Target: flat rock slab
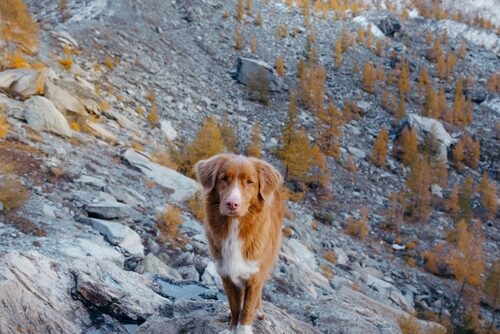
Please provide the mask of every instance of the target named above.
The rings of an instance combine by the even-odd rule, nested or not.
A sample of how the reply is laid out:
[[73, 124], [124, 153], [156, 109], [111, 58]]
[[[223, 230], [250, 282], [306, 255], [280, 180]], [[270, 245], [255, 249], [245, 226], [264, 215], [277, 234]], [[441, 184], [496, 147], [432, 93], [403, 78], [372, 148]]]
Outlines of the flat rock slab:
[[153, 162], [149, 158], [143, 154], [139, 153], [133, 149], [128, 149], [124, 152], [123, 156], [129, 164], [137, 168], [145, 175], [150, 178], [156, 183], [173, 191], [170, 195], [171, 200], [178, 203], [186, 201], [196, 194], [197, 191], [200, 190], [200, 186], [196, 181], [181, 174], [176, 171]]
[[84, 115], [86, 112], [84, 107], [82, 103], [67, 91], [58, 86], [50, 80], [46, 80], [45, 85], [45, 97], [52, 101], [59, 111], [69, 111], [75, 113]]
[[[137, 334], [165, 334], [163, 333], [176, 334], [186, 333], [195, 334], [217, 334], [222, 332], [228, 328], [229, 318], [227, 304], [220, 302], [179, 300], [172, 305], [168, 311], [173, 317], [155, 316], [151, 317], [137, 329]], [[284, 311], [267, 302], [264, 302], [264, 312], [267, 318], [261, 321], [255, 319], [253, 329], [254, 334], [317, 334], [321, 333], [309, 325], [294, 318]]]
[[140, 221], [144, 217], [140, 213], [131, 207], [130, 205], [117, 202], [99, 202], [101, 203], [90, 204], [85, 207], [86, 212], [92, 217], [104, 219], [125, 219], [129, 218], [135, 221]]

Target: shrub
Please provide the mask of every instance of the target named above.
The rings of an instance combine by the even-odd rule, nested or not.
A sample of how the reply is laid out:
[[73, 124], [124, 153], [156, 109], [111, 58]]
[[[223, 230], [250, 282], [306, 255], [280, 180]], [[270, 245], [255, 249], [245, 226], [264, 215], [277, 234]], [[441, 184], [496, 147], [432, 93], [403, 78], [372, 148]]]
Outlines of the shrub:
[[19, 179], [12, 174], [13, 166], [2, 162], [0, 162], [0, 202], [7, 211], [11, 210], [15, 210], [21, 208], [29, 198], [29, 192], [27, 188], [23, 185]]
[[115, 65], [113, 58], [111, 56], [107, 55], [104, 60], [104, 64], [109, 70], [113, 70], [113, 69]]
[[157, 217], [157, 222], [156, 226], [160, 234], [160, 238], [164, 241], [171, 239], [177, 236], [178, 232], [179, 226], [183, 223], [181, 215], [181, 210], [174, 206], [167, 206], [165, 210]]
[[188, 200], [188, 208], [190, 213], [196, 218], [202, 222], [205, 218], [205, 210], [204, 201], [201, 194], [198, 192]]
[[157, 127], [159, 123], [159, 118], [156, 105], [153, 105], [150, 112], [147, 117], [150, 123], [151, 127]]
[[280, 77], [284, 77], [285, 73], [285, 68], [282, 56], [280, 55], [278, 55], [275, 66], [277, 73]]
[[354, 237], [364, 240], [368, 234], [369, 230], [368, 219], [368, 215], [367, 210], [363, 208], [361, 212], [361, 217], [357, 220], [352, 217], [347, 220], [345, 228], [346, 233]]
[[59, 62], [62, 67], [66, 70], [70, 70], [72, 67], [72, 65], [73, 63], [71, 58], [64, 58], [59, 61]]
[[244, 43], [244, 39], [241, 31], [239, 27], [238, 27], [235, 32], [234, 37], [234, 47], [236, 50], [240, 50], [243, 49]]
[[331, 279], [335, 274], [333, 270], [330, 265], [326, 264], [324, 264], [320, 266], [321, 271], [323, 275], [324, 276], [329, 279]]
[[334, 251], [332, 250], [328, 250], [324, 253], [323, 257], [324, 259], [333, 264], [335, 264], [337, 261], [337, 257]]
[[423, 334], [423, 333], [420, 327], [417, 323], [417, 319], [413, 316], [409, 316], [407, 317], [403, 315], [398, 319], [398, 323], [401, 330], [402, 334]]

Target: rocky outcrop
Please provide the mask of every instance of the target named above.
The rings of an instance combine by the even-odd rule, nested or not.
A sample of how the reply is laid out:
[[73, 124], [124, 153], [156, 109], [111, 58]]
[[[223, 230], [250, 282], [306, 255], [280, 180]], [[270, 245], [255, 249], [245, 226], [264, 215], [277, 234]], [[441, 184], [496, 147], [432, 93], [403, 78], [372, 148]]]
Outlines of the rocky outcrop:
[[[397, 321], [402, 317], [409, 318], [409, 314], [399, 309], [393, 308], [372, 299], [361, 293], [344, 286], [337, 293], [324, 297], [318, 299], [305, 305], [301, 305], [305, 318], [314, 319], [317, 328], [326, 333], [337, 334], [364, 334], [368, 333], [373, 334], [400, 334], [401, 332]], [[423, 333], [429, 333], [433, 327], [441, 329], [443, 327], [435, 323], [418, 320], [415, 320]]]
[[448, 148], [452, 145], [453, 141], [452, 137], [448, 133], [441, 122], [437, 120], [412, 114], [411, 113], [408, 117], [401, 122], [399, 128], [399, 132], [403, 130], [407, 126], [414, 128], [416, 130], [418, 139], [420, 143], [423, 143], [425, 136], [429, 135], [433, 135], [435, 139], [439, 145], [439, 157], [447, 161], [447, 156]]
[[0, 72], [0, 92], [4, 92], [9, 95], [19, 97], [22, 99], [27, 99], [32, 96], [39, 94], [43, 87], [44, 79], [44, 75], [39, 71], [31, 69], [13, 69]]
[[92, 321], [87, 310], [88, 305], [116, 318], [138, 321], [145, 319], [170, 302], [154, 292], [151, 288], [153, 281], [145, 276], [123, 270], [109, 262], [104, 262], [88, 258], [70, 263], [50, 258], [34, 251], [20, 253], [14, 252], [0, 257], [0, 333], [27, 333], [34, 328], [39, 334], [52, 333], [79, 333], [91, 325]]
[[153, 162], [149, 158], [143, 154], [139, 153], [133, 149], [128, 149], [122, 155], [129, 164], [137, 168], [156, 183], [172, 191], [170, 198], [176, 202], [183, 202], [194, 196], [199, 189], [199, 184], [195, 181], [173, 170]]
[[395, 34], [401, 30], [401, 24], [397, 18], [392, 16], [388, 16], [379, 20], [377, 23], [378, 28], [387, 36], [390, 37], [394, 37]]
[[26, 113], [25, 115], [28, 123], [33, 129], [40, 131], [47, 131], [66, 137], [72, 137], [72, 132], [66, 119], [50, 100], [44, 97], [38, 96], [32, 96], [29, 100], [25, 101]]
[[269, 84], [269, 86], [272, 91], [276, 91], [280, 90], [280, 80], [274, 68], [269, 64], [263, 61], [249, 58], [240, 57], [237, 59], [236, 68], [235, 78], [240, 84], [248, 85], [251, 81], [255, 79], [259, 72], [259, 70], [264, 69], [265, 79]]
[[45, 97], [52, 101], [57, 108], [59, 110], [63, 112], [71, 112], [79, 114], [85, 114], [86, 112], [84, 106], [72, 95], [65, 90], [64, 90], [48, 79], [45, 84]]
[[[218, 302], [196, 301], [192, 301], [180, 300], [182, 301], [176, 302], [165, 311], [166, 316], [153, 316], [140, 326], [137, 332], [139, 334], [162, 334], [166, 333], [175, 334], [187, 333], [196, 334], [217, 334], [222, 332], [227, 328], [229, 320], [228, 307], [225, 303]], [[317, 334], [321, 333], [311, 326], [299, 321], [292, 317], [284, 311], [277, 308], [270, 303], [264, 302], [264, 312], [266, 317], [263, 321], [255, 320], [253, 328], [255, 334], [274, 334], [278, 333], [287, 334]]]

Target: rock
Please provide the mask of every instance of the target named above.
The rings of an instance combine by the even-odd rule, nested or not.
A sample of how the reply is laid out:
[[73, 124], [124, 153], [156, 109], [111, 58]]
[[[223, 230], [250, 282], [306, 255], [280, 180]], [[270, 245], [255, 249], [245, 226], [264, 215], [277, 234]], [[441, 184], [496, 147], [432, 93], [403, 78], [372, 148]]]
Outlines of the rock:
[[26, 101], [25, 100], [26, 114], [26, 118], [29, 125], [34, 129], [40, 131], [48, 131], [66, 137], [72, 137], [72, 132], [66, 119], [50, 100], [44, 97], [39, 96], [35, 96]]
[[488, 93], [486, 89], [477, 89], [472, 88], [474, 89], [466, 89], [465, 92], [465, 97], [467, 98], [471, 97], [470, 98], [473, 102], [478, 103], [478, 104], [483, 102], [487, 99], [488, 95]]
[[201, 281], [206, 284], [209, 285], [215, 285], [219, 287], [222, 287], [222, 281], [217, 271], [217, 266], [214, 261], [210, 261], [206, 266], [204, 270], [203, 274], [201, 277]]
[[103, 115], [112, 120], [116, 121], [121, 127], [132, 131], [136, 133], [140, 133], [140, 131], [136, 124], [134, 123], [126, 117], [113, 110], [108, 110], [103, 112]]
[[[337, 293], [322, 297], [308, 303], [300, 303], [300, 314], [304, 314], [304, 318], [314, 319], [315, 327], [323, 332], [334, 334], [401, 334], [398, 321], [402, 316], [407, 317], [411, 316], [402, 310], [385, 305], [357, 291], [355, 291], [344, 285], [340, 289]], [[433, 327], [444, 329], [441, 325], [434, 323], [420, 320], [416, 320], [416, 324], [420, 327], [423, 333], [429, 333]]]
[[432, 183], [431, 188], [432, 195], [434, 195], [440, 198], [443, 198], [443, 194], [442, 191], [443, 191], [442, 187], [437, 184], [433, 184]]
[[82, 222], [89, 224], [106, 238], [107, 241], [113, 245], [119, 246], [133, 256], [144, 256], [144, 248], [140, 236], [133, 230], [129, 227], [120, 223], [90, 218], [84, 218]]
[[349, 153], [350, 153], [355, 157], [359, 159], [364, 159], [366, 157], [366, 153], [363, 151], [357, 148], [350, 146], [347, 149]]
[[382, 18], [377, 24], [378, 28], [387, 36], [392, 38], [395, 34], [401, 30], [401, 24], [397, 18], [393, 16], [389, 16]]
[[0, 314], [9, 316], [0, 316], [0, 333], [30, 332], [34, 327], [39, 334], [60, 333], [82, 333], [91, 322], [91, 317], [87, 310], [87, 306], [116, 318], [131, 321], [145, 320], [157, 310], [171, 303], [168, 300], [155, 293], [151, 288], [153, 281], [147, 277], [131, 272], [124, 271], [110, 262], [97, 261], [88, 257], [83, 259], [69, 262], [53, 259], [34, 251], [20, 253], [14, 252], [0, 256]]
[[90, 217], [105, 219], [125, 219], [129, 218], [135, 221], [141, 221], [143, 218], [142, 214], [135, 210], [130, 205], [117, 202], [102, 202], [98, 203], [89, 204], [84, 208]]
[[83, 174], [77, 179], [73, 181], [79, 183], [89, 184], [96, 187], [101, 189], [105, 187], [106, 185], [105, 181], [103, 178]]
[[[175, 302], [169, 309], [168, 316], [161, 316], [157, 315], [150, 318], [137, 329], [137, 334], [165, 334], [163, 333], [176, 334], [186, 333], [195, 334], [217, 334], [222, 332], [227, 329], [229, 320], [228, 307], [226, 303], [211, 301], [192, 301], [180, 300]], [[263, 321], [255, 320], [253, 325], [254, 333], [259, 334], [320, 334], [317, 330], [310, 326], [294, 318], [284, 311], [267, 302], [264, 302], [264, 312], [266, 317]]]
[[271, 91], [278, 91], [281, 82], [274, 68], [269, 64], [263, 61], [249, 58], [238, 57], [236, 65], [236, 71], [235, 78], [238, 82], [242, 84], [247, 85], [255, 78], [261, 68], [264, 68], [265, 78], [269, 83]]
[[167, 139], [170, 141], [174, 141], [177, 137], [177, 132], [173, 127], [170, 120], [161, 120], [160, 123], [160, 128], [162, 132], [166, 139]]
[[361, 110], [362, 114], [366, 114], [372, 109], [372, 105], [367, 101], [362, 100], [357, 102], [357, 107]]
[[181, 274], [174, 269], [170, 267], [153, 254], [149, 253], [145, 258], [143, 262], [143, 271], [159, 275], [166, 278], [173, 280], [178, 280], [182, 279]]
[[101, 238], [100, 242], [96, 240], [93, 241], [79, 238], [75, 240], [64, 239], [57, 242], [57, 248], [60, 254], [66, 257], [78, 259], [84, 259], [90, 257], [94, 259], [111, 262], [117, 264], [118, 266], [122, 266], [124, 262], [124, 256], [114, 247], [109, 246], [109, 244]]
[[183, 202], [195, 195], [200, 188], [199, 184], [195, 181], [173, 170], [158, 164], [151, 161], [144, 155], [135, 151], [134, 149], [127, 149], [123, 154], [123, 156], [129, 164], [137, 168], [156, 183], [171, 190], [170, 199], [175, 202]]
[[406, 248], [406, 246], [404, 245], [394, 244], [393, 243], [391, 247], [393, 250], [400, 251], [405, 250]]
[[11, 69], [1, 72], [0, 73], [0, 91], [12, 96], [20, 97], [22, 99], [27, 99], [34, 95], [39, 94], [43, 88], [44, 76], [42, 72], [31, 69]]
[[423, 143], [425, 136], [429, 134], [433, 134], [439, 145], [439, 157], [447, 162], [447, 152], [448, 148], [452, 145], [453, 141], [452, 137], [448, 133], [444, 128], [441, 122], [437, 120], [429, 118], [419, 116], [414, 114], [411, 114], [399, 124], [398, 134], [400, 134], [404, 127], [408, 126], [412, 127], [416, 129], [418, 139], [420, 143]]
[[336, 264], [341, 265], [347, 265], [347, 264], [349, 260], [347, 255], [342, 248], [334, 247], [334, 252], [336, 256], [337, 259]]
[[96, 136], [106, 141], [111, 143], [115, 143], [117, 140], [116, 136], [106, 129], [103, 124], [94, 122], [90, 120], [86, 120], [85, 123], [94, 133]]
[[45, 97], [52, 101], [58, 110], [64, 112], [68, 111], [83, 115], [87, 113], [82, 103], [72, 95], [55, 84], [51, 80], [46, 80], [45, 85]]

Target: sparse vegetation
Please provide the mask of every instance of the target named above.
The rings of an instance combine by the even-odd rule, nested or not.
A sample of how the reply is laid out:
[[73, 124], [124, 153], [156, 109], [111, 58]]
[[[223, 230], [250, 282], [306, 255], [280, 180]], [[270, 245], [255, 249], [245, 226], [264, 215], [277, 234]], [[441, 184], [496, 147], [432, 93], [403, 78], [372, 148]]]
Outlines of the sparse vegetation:
[[174, 238], [178, 235], [178, 231], [179, 227], [182, 223], [181, 210], [174, 206], [167, 206], [165, 209], [157, 218], [156, 228], [158, 229], [160, 239], [164, 241], [172, 240]]

